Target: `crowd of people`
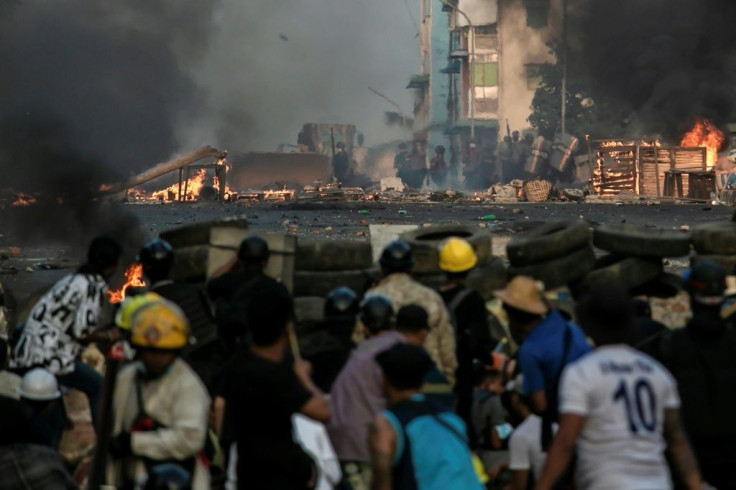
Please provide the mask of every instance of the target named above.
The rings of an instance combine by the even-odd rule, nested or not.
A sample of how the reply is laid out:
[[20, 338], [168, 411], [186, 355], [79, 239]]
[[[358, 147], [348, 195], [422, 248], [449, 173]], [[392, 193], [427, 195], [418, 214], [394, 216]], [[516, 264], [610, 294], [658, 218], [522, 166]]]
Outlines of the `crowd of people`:
[[[263, 273], [270, 257], [266, 241], [253, 235], [243, 241], [235, 259], [214, 273], [204, 289], [170, 280], [175, 257], [171, 245], [160, 239], [143, 246], [138, 257], [150, 288], [114, 307], [105, 293], [121, 259], [121, 247], [109, 236], [92, 240], [85, 265], [51, 287], [9, 339], [0, 339], [0, 480], [3, 489], [76, 489], [56, 450], [68, 422], [61, 393], [71, 387], [86, 394], [99, 440], [93, 464], [104, 464], [104, 483], [118, 489], [167, 488], [406, 490], [415, 489], [605, 489], [736, 488], [736, 420], [731, 413], [736, 385], [736, 334], [732, 326], [736, 302], [726, 295], [726, 271], [706, 260], [686, 273], [683, 283], [691, 298], [693, 316], [684, 330], [660, 329], [650, 336], [652, 321], [619, 284], [604, 284], [578, 297], [572, 313], [551, 307], [541, 283], [520, 275], [495, 294], [504, 313], [490, 316], [483, 298], [465, 282], [479, 261], [471, 245], [458, 237], [445, 240], [439, 248], [439, 264], [447, 282], [436, 292], [412, 278], [413, 250], [401, 240], [388, 244], [380, 256], [381, 277], [362, 298], [343, 286], [326, 297], [323, 323], [310, 338], [298, 339], [294, 301], [285, 286]], [[122, 366], [110, 385], [80, 358], [89, 343], [122, 355]], [[508, 337], [494, 338], [493, 322], [507, 324]]]
[[478, 139], [471, 139], [466, 142], [463, 149], [450, 148], [449, 155], [444, 145], [435, 146], [431, 155], [427, 153], [426, 141], [416, 139], [411, 146], [400, 142], [394, 161], [394, 167], [398, 175], [410, 188], [420, 189], [424, 186], [433, 187], [441, 189], [460, 185], [460, 176], [465, 187], [471, 189], [488, 189], [492, 184], [526, 178], [530, 176], [525, 170], [527, 162], [531, 156], [534, 138], [530, 133], [521, 138], [519, 131], [514, 131], [499, 142], [491, 141], [482, 142]]

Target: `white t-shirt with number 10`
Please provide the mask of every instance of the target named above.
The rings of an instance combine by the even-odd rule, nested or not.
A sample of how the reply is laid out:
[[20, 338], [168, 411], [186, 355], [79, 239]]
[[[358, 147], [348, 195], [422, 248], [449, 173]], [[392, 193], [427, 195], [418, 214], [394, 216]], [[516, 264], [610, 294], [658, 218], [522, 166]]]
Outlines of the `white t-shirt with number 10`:
[[563, 373], [560, 385], [560, 413], [582, 415], [585, 421], [577, 448], [576, 488], [603, 490], [672, 489], [672, 484], [664, 453], [663, 425], [665, 409], [679, 409], [680, 403], [675, 380], [663, 366], [650, 357], [625, 345], [613, 345], [598, 348], [567, 367]]

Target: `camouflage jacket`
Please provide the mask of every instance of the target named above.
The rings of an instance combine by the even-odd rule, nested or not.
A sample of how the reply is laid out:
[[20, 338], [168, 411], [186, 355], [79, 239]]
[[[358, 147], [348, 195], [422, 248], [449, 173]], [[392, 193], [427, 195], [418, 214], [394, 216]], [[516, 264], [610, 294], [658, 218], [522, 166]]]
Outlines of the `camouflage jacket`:
[[376, 295], [382, 295], [390, 298], [396, 311], [403, 306], [414, 304], [421, 306], [428, 312], [430, 330], [425, 342], [425, 347], [441, 372], [454, 384], [457, 365], [455, 336], [449, 315], [442, 298], [436, 291], [423, 285], [412, 279], [410, 275], [402, 273], [396, 273], [383, 278], [378, 285], [367, 292], [365, 296]]

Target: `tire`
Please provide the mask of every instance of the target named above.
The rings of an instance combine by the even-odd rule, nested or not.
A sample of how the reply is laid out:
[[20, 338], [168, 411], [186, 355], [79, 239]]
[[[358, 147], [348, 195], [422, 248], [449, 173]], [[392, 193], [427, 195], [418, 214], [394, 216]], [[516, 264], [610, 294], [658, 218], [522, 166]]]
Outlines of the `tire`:
[[532, 265], [520, 267], [510, 267], [508, 271], [509, 278], [521, 275], [529, 276], [544, 283], [546, 289], [555, 289], [576, 281], [584, 277], [591, 270], [595, 263], [595, 256], [593, 250], [589, 245], [575, 251], [563, 257]]
[[578, 294], [588, 291], [597, 286], [617, 282], [629, 290], [639, 287], [659, 277], [663, 272], [663, 264], [661, 259], [635, 257], [623, 258], [610, 255], [600, 259], [593, 270], [589, 273], [585, 277], [575, 288]]
[[358, 296], [362, 296], [378, 277], [378, 268], [372, 268], [370, 269], [357, 269], [338, 271], [295, 271], [294, 276], [294, 296], [320, 296], [325, 297], [331, 291], [336, 288], [344, 286], [354, 290]]
[[487, 301], [493, 300], [495, 297], [493, 293], [504, 288], [507, 283], [507, 272], [506, 267], [503, 261], [499, 259], [495, 259], [488, 265], [477, 268], [469, 274], [467, 285], [471, 288], [475, 290]]
[[730, 221], [725, 222], [718, 222], [703, 224], [694, 227], [692, 231], [692, 239], [695, 250], [698, 254], [711, 255], [736, 255], [736, 223]]
[[736, 274], [736, 256], [732, 255], [699, 255], [691, 256], [691, 267], [706, 260], [710, 260], [720, 265], [725, 270], [728, 275], [732, 275]]
[[658, 277], [640, 286], [630, 290], [632, 297], [642, 296], [660, 298], [665, 299], [675, 297], [683, 288], [683, 282], [681, 277], [675, 274], [664, 272]]
[[408, 243], [411, 247], [415, 263], [412, 273], [419, 274], [428, 274], [441, 273], [439, 266], [439, 255], [438, 246], [444, 240], [453, 236], [465, 239], [472, 245], [478, 258], [478, 266], [487, 265], [493, 260], [491, 236], [487, 231], [476, 227], [452, 225], [425, 227], [402, 234], [400, 238]]
[[690, 234], [674, 230], [657, 229], [639, 226], [610, 224], [603, 224], [596, 228], [593, 235], [593, 243], [597, 247], [617, 255], [660, 258], [665, 257], [678, 257], [688, 255], [690, 251], [691, 238]]
[[521, 267], [542, 263], [564, 258], [573, 252], [588, 246], [591, 238], [591, 233], [586, 223], [571, 221], [562, 221], [542, 225], [523, 234], [512, 238], [507, 245], [507, 256], [512, 266]]
[[298, 297], [294, 299], [295, 313], [297, 322], [302, 323], [317, 323], [324, 320], [324, 313], [325, 297], [315, 296], [309, 297]]
[[209, 244], [210, 234], [211, 227], [224, 226], [242, 229], [247, 229], [248, 224], [245, 216], [233, 216], [212, 221], [195, 223], [163, 232], [159, 236], [169, 242], [175, 248], [187, 247], [199, 245], [205, 245]]
[[174, 264], [172, 269], [171, 278], [176, 281], [199, 282], [203, 282], [206, 280], [209, 252], [209, 246], [205, 245], [191, 246], [174, 249]]
[[358, 269], [369, 268], [373, 265], [372, 248], [370, 242], [354, 240], [300, 240], [297, 245], [295, 259], [295, 269], [307, 271], [335, 271], [349, 269]]

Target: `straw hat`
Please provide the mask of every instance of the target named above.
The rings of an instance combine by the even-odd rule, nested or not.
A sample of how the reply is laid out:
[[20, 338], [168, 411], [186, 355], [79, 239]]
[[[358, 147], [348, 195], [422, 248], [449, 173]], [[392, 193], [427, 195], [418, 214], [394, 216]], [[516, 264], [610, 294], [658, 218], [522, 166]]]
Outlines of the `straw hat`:
[[495, 291], [494, 295], [504, 303], [512, 307], [525, 312], [539, 315], [543, 315], [547, 313], [549, 309], [543, 298], [544, 292], [544, 288], [542, 283], [525, 276], [517, 276], [508, 283], [507, 287], [503, 290]]

